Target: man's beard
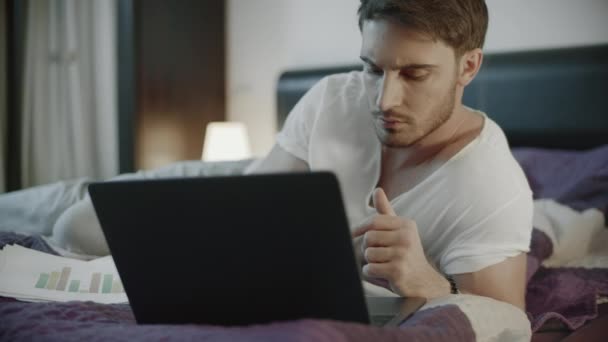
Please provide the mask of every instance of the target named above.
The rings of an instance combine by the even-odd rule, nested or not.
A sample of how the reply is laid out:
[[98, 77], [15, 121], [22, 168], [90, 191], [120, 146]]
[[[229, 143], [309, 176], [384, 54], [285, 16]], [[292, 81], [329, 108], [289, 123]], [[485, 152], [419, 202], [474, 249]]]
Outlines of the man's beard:
[[383, 145], [393, 148], [398, 147], [407, 147], [412, 145], [433, 132], [447, 121], [453, 113], [455, 105], [455, 101], [456, 83], [441, 101], [437, 107], [430, 111], [430, 117], [426, 118], [421, 122], [415, 117], [406, 117], [396, 116], [406, 124], [406, 128], [394, 129], [386, 128], [382, 127], [380, 122], [381, 112], [377, 112], [373, 113], [376, 133], [379, 139]]

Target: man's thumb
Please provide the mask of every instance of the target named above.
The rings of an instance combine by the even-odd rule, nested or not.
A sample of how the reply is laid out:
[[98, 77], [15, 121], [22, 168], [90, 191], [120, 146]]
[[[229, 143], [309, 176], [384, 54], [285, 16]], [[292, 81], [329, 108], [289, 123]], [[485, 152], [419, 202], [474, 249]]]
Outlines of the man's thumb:
[[385, 193], [382, 188], [377, 188], [374, 192], [373, 198], [374, 206], [379, 214], [394, 216], [397, 216], [393, 209]]

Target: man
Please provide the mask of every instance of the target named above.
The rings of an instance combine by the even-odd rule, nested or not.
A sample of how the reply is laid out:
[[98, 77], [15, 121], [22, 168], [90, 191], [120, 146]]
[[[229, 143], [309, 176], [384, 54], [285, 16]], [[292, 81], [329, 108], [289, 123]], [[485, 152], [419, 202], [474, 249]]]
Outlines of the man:
[[361, 59], [365, 65], [365, 71], [327, 77], [312, 88], [291, 112], [271, 152], [247, 172], [266, 172], [329, 169], [335, 172], [341, 184], [357, 250], [362, 254], [363, 275], [401, 295], [433, 298], [459, 292], [491, 297], [524, 309], [526, 260], [532, 227], [532, 195], [523, 173], [511, 154], [502, 130], [486, 115], [461, 104], [464, 88], [474, 79], [483, 61], [482, 49], [488, 22], [487, 8], [483, 0], [361, 0], [358, 16], [362, 36]]

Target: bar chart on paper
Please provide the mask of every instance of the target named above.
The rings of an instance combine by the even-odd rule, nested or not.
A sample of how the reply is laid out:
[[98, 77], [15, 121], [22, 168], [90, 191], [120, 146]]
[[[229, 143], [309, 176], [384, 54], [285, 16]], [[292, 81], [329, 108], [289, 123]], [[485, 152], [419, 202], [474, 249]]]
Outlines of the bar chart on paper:
[[88, 281], [80, 279], [70, 279], [70, 275], [72, 271], [72, 267], [63, 267], [61, 271], [54, 271], [47, 273], [40, 273], [34, 287], [40, 289], [63, 291], [82, 293], [100, 293], [104, 294], [113, 293], [119, 293], [124, 292], [124, 290], [120, 279], [113, 279], [116, 277], [112, 274], [103, 274], [98, 272], [92, 273]]
[[103, 303], [128, 303], [127, 297], [113, 260], [111, 256], [85, 261], [61, 257], [44, 253], [18, 246], [5, 246], [0, 252], [0, 295], [12, 297], [22, 300], [37, 301], [91, 301]]

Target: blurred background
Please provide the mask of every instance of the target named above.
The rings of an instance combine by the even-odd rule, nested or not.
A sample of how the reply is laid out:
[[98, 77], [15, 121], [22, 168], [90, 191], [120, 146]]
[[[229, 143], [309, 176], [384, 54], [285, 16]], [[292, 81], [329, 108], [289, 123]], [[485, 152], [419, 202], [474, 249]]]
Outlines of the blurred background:
[[[286, 70], [358, 63], [360, 39], [356, 16], [358, 0], [43, 0], [0, 0], [0, 156], [0, 192], [85, 176], [95, 179], [106, 179], [121, 173], [160, 167], [181, 160], [221, 160], [263, 156], [272, 146], [277, 129], [275, 88], [279, 75]], [[490, 22], [485, 52], [511, 51], [608, 44], [608, 0], [487, 0]]]

